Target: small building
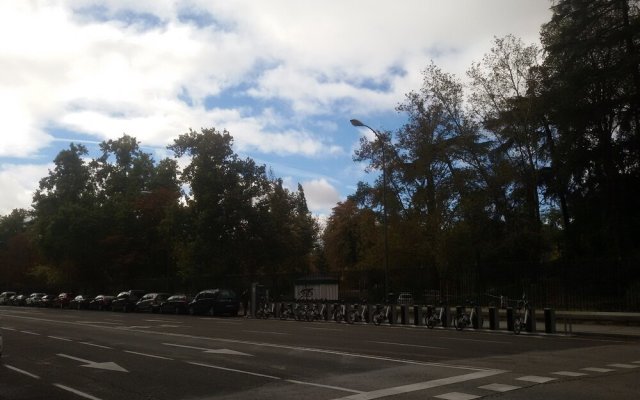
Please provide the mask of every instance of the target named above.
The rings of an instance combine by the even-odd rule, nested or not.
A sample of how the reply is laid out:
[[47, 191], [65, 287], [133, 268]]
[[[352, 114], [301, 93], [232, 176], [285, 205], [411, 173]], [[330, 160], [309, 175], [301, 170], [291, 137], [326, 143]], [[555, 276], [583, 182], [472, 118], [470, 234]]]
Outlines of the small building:
[[324, 277], [308, 277], [306, 278], [301, 278], [296, 280], [294, 284], [294, 296], [295, 300], [338, 300], [339, 296], [339, 280], [334, 278]]

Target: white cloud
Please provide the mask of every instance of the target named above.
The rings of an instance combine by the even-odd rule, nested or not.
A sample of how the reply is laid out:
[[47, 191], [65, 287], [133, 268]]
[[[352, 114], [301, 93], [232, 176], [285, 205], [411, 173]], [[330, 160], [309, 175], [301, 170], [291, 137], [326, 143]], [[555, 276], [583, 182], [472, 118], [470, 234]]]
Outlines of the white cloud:
[[329, 214], [331, 210], [341, 198], [340, 195], [334, 186], [329, 183], [326, 179], [322, 178], [323, 179], [318, 179], [302, 182], [302, 184], [309, 209], [316, 214]]
[[0, 167], [0, 187], [2, 190], [0, 197], [0, 215], [6, 215], [16, 208], [30, 209], [33, 195], [38, 186], [40, 179], [48, 174], [48, 169], [54, 167], [50, 164], [35, 164], [23, 165], [7, 164]]

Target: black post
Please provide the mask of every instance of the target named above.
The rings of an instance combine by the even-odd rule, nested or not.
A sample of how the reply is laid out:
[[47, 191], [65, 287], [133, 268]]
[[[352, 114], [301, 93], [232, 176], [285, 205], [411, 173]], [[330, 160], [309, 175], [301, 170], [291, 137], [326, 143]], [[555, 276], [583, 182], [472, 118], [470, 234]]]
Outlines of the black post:
[[499, 310], [495, 307], [490, 307], [489, 310], [489, 322], [490, 328], [491, 330], [495, 330], [499, 329]]
[[506, 311], [507, 323], [507, 330], [509, 331], [513, 331], [514, 329], [514, 311], [512, 307], [507, 307]]
[[549, 334], [555, 334], [556, 332], [556, 325], [555, 310], [549, 308], [545, 308], [544, 310], [545, 322], [545, 332]]

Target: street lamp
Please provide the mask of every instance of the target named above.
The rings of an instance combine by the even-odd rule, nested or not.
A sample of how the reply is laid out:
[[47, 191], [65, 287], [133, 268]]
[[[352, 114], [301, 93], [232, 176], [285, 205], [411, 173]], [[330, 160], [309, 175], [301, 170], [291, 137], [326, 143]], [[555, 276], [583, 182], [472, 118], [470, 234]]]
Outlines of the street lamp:
[[385, 142], [380, 133], [369, 126], [356, 119], [351, 119], [350, 122], [354, 127], [365, 127], [372, 131], [376, 137], [381, 142], [382, 148], [382, 162], [383, 184], [383, 218], [384, 252], [384, 285], [385, 301], [387, 301], [389, 285], [388, 284], [388, 267], [389, 263], [388, 240], [387, 204], [386, 203], [387, 182], [386, 167], [386, 161]]

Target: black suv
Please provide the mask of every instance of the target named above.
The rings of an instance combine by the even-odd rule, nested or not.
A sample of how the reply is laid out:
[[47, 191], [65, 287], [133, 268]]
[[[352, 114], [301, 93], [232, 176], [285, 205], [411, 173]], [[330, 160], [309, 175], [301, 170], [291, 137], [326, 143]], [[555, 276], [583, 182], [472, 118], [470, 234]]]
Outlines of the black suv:
[[145, 293], [145, 291], [141, 290], [131, 290], [119, 293], [116, 297], [111, 303], [111, 311], [121, 311], [125, 312], [134, 311], [136, 304]]
[[200, 314], [217, 315], [227, 315], [236, 316], [239, 308], [239, 302], [235, 293], [229, 289], [210, 289], [199, 292], [188, 305], [187, 309], [190, 315]]

